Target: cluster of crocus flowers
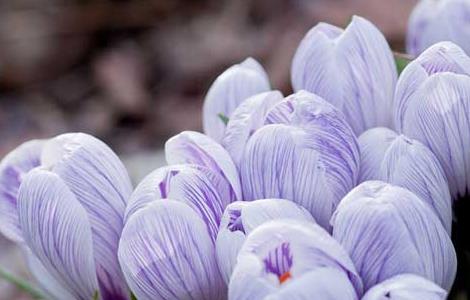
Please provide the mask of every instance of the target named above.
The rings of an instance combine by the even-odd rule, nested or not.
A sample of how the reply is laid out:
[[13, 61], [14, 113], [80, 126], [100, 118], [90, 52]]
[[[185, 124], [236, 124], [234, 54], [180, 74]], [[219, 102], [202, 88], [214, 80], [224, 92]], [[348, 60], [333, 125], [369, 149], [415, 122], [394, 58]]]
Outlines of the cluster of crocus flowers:
[[28, 142], [7, 155], [0, 165], [0, 231], [19, 244], [27, 257], [31, 271], [47, 294], [54, 299], [248, 299], [366, 299], [445, 299], [453, 284], [457, 268], [457, 256], [451, 239], [453, 202], [466, 194], [470, 183], [470, 123], [470, 58], [455, 44], [444, 42], [432, 46], [411, 62], [398, 79], [391, 51], [384, 37], [371, 22], [356, 16], [345, 30], [322, 23], [311, 29], [302, 41], [293, 59], [291, 74], [294, 93], [286, 96], [271, 88], [266, 72], [252, 57], [226, 70], [213, 83], [204, 102], [204, 133], [185, 131], [169, 139], [165, 146], [167, 165], [150, 173], [133, 190], [124, 166], [108, 146], [90, 135], [79, 133], [63, 134], [48, 140]]

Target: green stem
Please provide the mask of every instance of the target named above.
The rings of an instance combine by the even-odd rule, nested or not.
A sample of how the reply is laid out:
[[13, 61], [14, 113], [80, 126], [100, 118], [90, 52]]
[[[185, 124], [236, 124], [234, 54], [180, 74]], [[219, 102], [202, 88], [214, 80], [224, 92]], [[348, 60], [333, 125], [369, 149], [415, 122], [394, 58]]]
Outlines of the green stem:
[[16, 286], [19, 289], [29, 294], [34, 299], [45, 299], [44, 297], [39, 290], [32, 286], [30, 283], [23, 279], [15, 277], [14, 275], [1, 268], [0, 269], [0, 277]]

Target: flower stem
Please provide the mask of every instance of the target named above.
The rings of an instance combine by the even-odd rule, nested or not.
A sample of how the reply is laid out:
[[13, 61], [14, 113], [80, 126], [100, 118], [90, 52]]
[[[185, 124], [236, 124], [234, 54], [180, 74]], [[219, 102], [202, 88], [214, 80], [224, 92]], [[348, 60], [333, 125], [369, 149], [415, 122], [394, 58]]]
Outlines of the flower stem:
[[45, 299], [44, 297], [39, 290], [32, 286], [30, 283], [23, 279], [15, 277], [14, 275], [7, 271], [1, 268], [0, 269], [0, 277], [16, 286], [19, 289], [27, 293], [34, 299]]

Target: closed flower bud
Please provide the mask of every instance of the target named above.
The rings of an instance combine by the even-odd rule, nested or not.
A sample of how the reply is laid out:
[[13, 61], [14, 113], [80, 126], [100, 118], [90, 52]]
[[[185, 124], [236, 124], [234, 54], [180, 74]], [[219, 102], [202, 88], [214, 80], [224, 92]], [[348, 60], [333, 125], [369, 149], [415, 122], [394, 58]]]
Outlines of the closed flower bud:
[[260, 225], [268, 221], [281, 218], [314, 222], [314, 220], [308, 211], [294, 203], [283, 199], [261, 199], [253, 201], [240, 201], [232, 203], [225, 210], [217, 237], [216, 246], [217, 257], [221, 273], [226, 283], [228, 283], [233, 270], [236, 264], [238, 253], [247, 236], [256, 228]]
[[356, 185], [359, 169], [359, 152], [357, 143], [354, 133], [345, 120], [343, 114], [330, 104], [319, 97], [306, 91], [301, 91], [290, 96], [272, 108], [266, 117], [265, 125], [258, 129], [248, 140], [240, 164], [240, 173], [242, 184], [244, 200], [253, 200], [267, 198], [279, 198], [293, 201], [307, 209], [319, 224], [329, 230], [329, 220], [336, 206], [345, 194]]
[[333, 236], [346, 249], [355, 265], [362, 279], [366, 290], [398, 274], [411, 273], [427, 278], [448, 291], [451, 287], [455, 277], [457, 264], [455, 251], [450, 238], [439, 220], [429, 206], [411, 192], [403, 188], [378, 181], [367, 181], [353, 189], [341, 202], [332, 218]]
[[220, 75], [217, 78], [210, 88], [204, 101], [203, 112], [203, 125], [205, 133], [218, 142], [223, 138], [226, 125], [220, 115], [230, 118], [232, 113], [240, 103], [241, 103], [247, 98], [253, 95], [270, 90], [270, 85], [268, 77], [262, 66], [257, 61], [252, 58], [247, 58], [246, 60], [229, 68]]
[[418, 140], [427, 146], [436, 156], [444, 170], [447, 178], [452, 197], [457, 198], [465, 195], [470, 185], [470, 134], [470, 83], [470, 58], [464, 55], [458, 47], [450, 43], [440, 43], [427, 50], [415, 61], [410, 64], [404, 71], [397, 88], [397, 96], [395, 100], [396, 108], [396, 119], [400, 130], [409, 137]]
[[126, 211], [126, 220], [137, 211], [155, 200], [168, 199], [172, 199], [183, 202], [192, 208], [204, 221], [211, 239], [215, 241], [222, 216], [225, 208], [230, 202], [230, 197], [231, 185], [220, 175], [205, 167], [187, 164], [189, 165], [175, 165], [163, 167], [158, 169], [146, 176], [131, 195]]
[[241, 200], [242, 198], [239, 175], [237, 169], [228, 152], [218, 143], [206, 135], [192, 131], [185, 131], [176, 135], [168, 140], [165, 145], [165, 154], [168, 165], [181, 164], [192, 164], [206, 167], [225, 178], [231, 184], [231, 200]]
[[118, 157], [104, 143], [93, 137], [82, 133], [74, 133], [60, 135], [46, 142], [43, 148], [40, 167], [28, 173], [21, 184], [18, 197], [18, 214], [24, 240], [31, 253], [40, 265], [33, 263], [36, 272], [46, 271], [46, 276], [53, 278], [48, 289], [52, 290], [58, 284], [76, 299], [91, 299], [98, 292], [100, 299], [128, 299], [129, 291], [118, 263], [117, 254], [118, 245], [123, 225], [124, 212], [132, 187], [127, 172]]
[[23, 239], [20, 224], [18, 218], [17, 204], [18, 190], [25, 175], [32, 169], [40, 165], [41, 152], [45, 141], [39, 140], [33, 140], [24, 143], [6, 155], [0, 163], [0, 232], [5, 236], [15, 242], [22, 243]]
[[247, 238], [240, 251], [237, 264], [230, 280], [229, 289], [229, 299], [237, 300], [278, 299], [310, 299], [313, 294], [315, 298], [327, 300], [344, 299], [344, 300], [357, 299], [362, 295], [362, 282], [351, 260], [343, 248], [326, 231], [316, 224], [309, 222], [283, 219], [271, 221], [259, 226]]
[[129, 217], [124, 227], [119, 248], [119, 258], [124, 274], [131, 289], [139, 300], [180, 299], [196, 299], [217, 300], [226, 298], [226, 287], [220, 275], [215, 257], [215, 249], [204, 222], [196, 212], [187, 205], [178, 201], [169, 199], [164, 201], [155, 201], [142, 208]]
[[294, 57], [291, 69], [291, 78], [294, 91], [305, 90], [312, 92], [324, 98], [343, 112], [357, 136], [369, 128], [379, 126], [390, 127], [392, 122], [391, 110], [397, 74], [395, 63], [390, 48], [381, 32], [371, 23], [362, 17], [354, 16], [351, 22], [345, 30], [329, 24], [321, 23], [311, 29], [301, 42]]
[[381, 180], [399, 186], [406, 188], [415, 194], [421, 199], [430, 205], [440, 220], [446, 230], [450, 236], [452, 224], [452, 201], [448, 185], [444, 171], [436, 157], [429, 148], [416, 140], [410, 139], [403, 135], [398, 135], [390, 129], [382, 128], [374, 128], [363, 133], [359, 138], [359, 144], [361, 151], [361, 178], [364, 180]]
[[416, 6], [409, 17], [406, 43], [408, 53], [414, 55], [418, 55], [431, 45], [441, 41], [450, 41], [457, 44], [470, 54], [470, 22], [467, 17], [470, 13], [470, 3], [466, 0], [442, 0], [438, 1], [432, 0], [421, 0]]

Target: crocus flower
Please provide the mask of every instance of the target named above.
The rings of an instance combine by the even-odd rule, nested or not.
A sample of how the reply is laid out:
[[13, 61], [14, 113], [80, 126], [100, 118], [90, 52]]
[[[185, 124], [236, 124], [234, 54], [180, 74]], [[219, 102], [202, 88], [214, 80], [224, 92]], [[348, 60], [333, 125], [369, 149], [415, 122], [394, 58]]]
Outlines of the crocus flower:
[[329, 229], [329, 220], [337, 204], [347, 192], [355, 186], [359, 169], [359, 150], [354, 133], [341, 112], [318, 96], [305, 91], [301, 91], [290, 96], [272, 108], [265, 118], [265, 125], [255, 131], [246, 144], [240, 166], [240, 174], [243, 192], [243, 200], [253, 200], [267, 198], [278, 198], [291, 200], [304, 207], [310, 212], [318, 223], [325, 228]]
[[364, 18], [354, 16], [351, 22], [345, 30], [327, 23], [320, 23], [311, 29], [301, 42], [295, 54], [291, 69], [291, 78], [294, 91], [298, 91], [304, 89], [320, 96], [334, 105], [344, 113], [354, 132], [358, 135], [369, 128], [379, 126], [391, 127], [392, 121], [391, 109], [397, 76], [396, 68], [392, 53], [384, 36], [374, 25]]
[[43, 148], [40, 167], [29, 172], [24, 178], [18, 194], [18, 214], [24, 240], [28, 248], [37, 260], [42, 264], [42, 268], [54, 279], [50, 291], [58, 284], [70, 294], [73, 299], [92, 299], [97, 292], [101, 299], [129, 299], [129, 292], [117, 260], [117, 250], [123, 224], [124, 211], [132, 188], [127, 172], [119, 159], [104, 143], [89, 135], [78, 133], [60, 135], [46, 142]]
[[205, 222], [208, 231], [214, 242], [216, 238], [219, 226], [225, 207], [230, 203], [231, 197], [231, 186], [219, 173], [215, 173], [209, 168], [196, 165], [174, 165], [160, 168], [146, 176], [131, 195], [126, 211], [126, 215], [125, 219], [128, 220], [130, 216], [143, 207], [156, 200], [167, 199], [174, 199], [185, 203], [195, 210]]
[[448, 185], [445, 174], [438, 160], [428, 147], [416, 140], [410, 139], [403, 135], [399, 135], [387, 128], [373, 128], [363, 133], [358, 139], [361, 152], [361, 176], [363, 180], [381, 180], [399, 186], [406, 188], [414, 193], [421, 199], [429, 204], [437, 215], [446, 230], [450, 236], [452, 224], [452, 201]]
[[229, 299], [243, 300], [272, 299], [309, 299], [313, 297], [326, 300], [343, 299], [358, 299], [362, 293], [362, 282], [352, 262], [343, 248], [323, 229], [314, 223], [302, 221], [280, 219], [265, 223], [254, 230], [247, 238], [240, 251], [237, 264], [230, 280], [229, 289]]
[[403, 188], [378, 181], [367, 181], [354, 188], [340, 203], [331, 220], [333, 227], [333, 237], [339, 241], [349, 254], [363, 280], [366, 290], [377, 284], [398, 274], [409, 273], [417, 274], [434, 282], [449, 291], [455, 277], [457, 261], [455, 252], [451, 240], [438, 218], [428, 205], [411, 192]]
[[204, 101], [203, 112], [203, 124], [204, 132], [219, 143], [223, 138], [226, 125], [220, 115], [230, 118], [232, 113], [239, 104], [247, 98], [253, 95], [270, 90], [270, 85], [268, 77], [262, 66], [257, 61], [252, 58], [247, 58], [246, 60], [229, 68], [220, 75], [219, 75], [210, 88]]
[[181, 164], [193, 164], [203, 166], [208, 168], [224, 177], [231, 184], [231, 200], [241, 200], [242, 198], [240, 183], [240, 179], [236, 167], [227, 151], [218, 143], [206, 135], [192, 131], [184, 131], [168, 140], [165, 145], [165, 154], [168, 165]]
[[248, 235], [256, 228], [260, 225], [268, 221], [281, 218], [292, 219], [314, 222], [311, 214], [302, 207], [290, 201], [282, 199], [262, 199], [254, 201], [240, 201], [232, 203], [227, 206], [223, 215], [216, 243], [216, 251], [220, 271], [226, 283], [228, 283], [231, 275], [235, 266], [238, 253]]
[[426, 85], [425, 83], [430, 80], [432, 76], [447, 72], [470, 75], [470, 59], [460, 47], [450, 42], [440, 42], [430, 47], [408, 65], [402, 73], [398, 81], [395, 95], [394, 106], [394, 115], [395, 127], [399, 133], [403, 131], [403, 120], [407, 112], [410, 102], [422, 100], [412, 100], [418, 97], [422, 97], [417, 95]]
[[240, 162], [246, 142], [257, 129], [263, 126], [267, 114], [271, 108], [283, 99], [282, 93], [278, 91], [270, 91], [255, 95], [247, 99], [238, 106], [232, 114], [228, 123], [222, 143], [224, 147], [228, 151], [237, 167], [240, 165]]
[[195, 211], [187, 205], [179, 201], [169, 199], [164, 201], [153, 201], [130, 216], [124, 227], [119, 248], [119, 258], [124, 274], [131, 289], [139, 300], [176, 299], [198, 299], [217, 300], [226, 298], [226, 287], [220, 275], [216, 261], [214, 245], [207, 231], [205, 223]]
[[450, 43], [442, 43], [433, 46], [422, 54], [417, 60], [413, 62], [405, 69], [397, 87], [396, 108], [396, 118], [403, 133], [412, 138], [420, 141], [427, 146], [435, 154], [443, 168], [447, 178], [451, 194], [455, 198], [465, 195], [470, 185], [470, 132], [470, 103], [470, 58], [464, 55], [461, 49]]
[[447, 292], [431, 281], [419, 276], [412, 274], [401, 274], [393, 277], [371, 288], [364, 296], [361, 300], [381, 300], [385, 299], [396, 300], [414, 300], [418, 299], [437, 300], [445, 300], [447, 296]]
[[415, 7], [411, 14], [409, 19], [406, 43], [407, 45], [407, 52], [413, 55], [418, 55], [431, 45], [441, 41], [450, 41], [455, 43], [462, 47], [466, 52], [470, 54], [470, 23], [468, 16], [470, 13], [470, 3], [466, 0], [421, 0]]
[[0, 232], [5, 236], [15, 242], [22, 243], [23, 239], [20, 224], [18, 219], [17, 204], [18, 190], [25, 174], [35, 167], [39, 166], [41, 153], [44, 142], [43, 140], [33, 140], [24, 143], [6, 155], [0, 163]]

